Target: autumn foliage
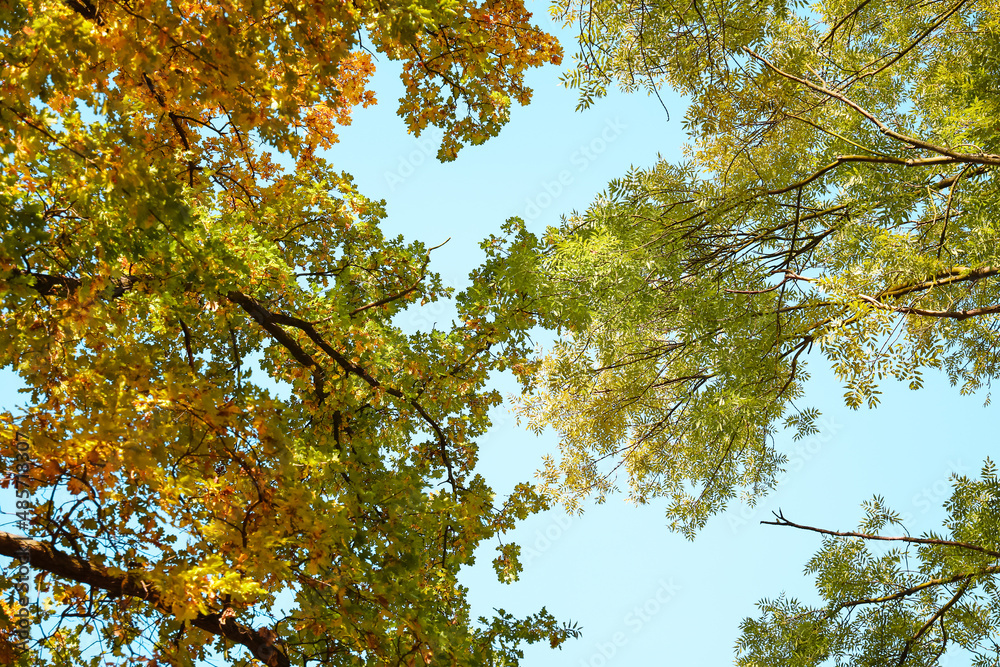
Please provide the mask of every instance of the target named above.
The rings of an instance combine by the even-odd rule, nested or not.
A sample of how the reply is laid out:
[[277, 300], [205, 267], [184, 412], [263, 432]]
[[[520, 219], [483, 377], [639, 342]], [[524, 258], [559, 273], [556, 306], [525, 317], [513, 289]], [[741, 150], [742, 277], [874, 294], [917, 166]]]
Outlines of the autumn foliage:
[[[44, 606], [24, 664], [80, 664], [100, 656], [101, 664], [184, 665], [210, 655], [234, 664], [515, 664], [521, 641], [561, 642], [570, 633], [550, 617], [473, 619], [455, 575], [479, 544], [544, 504], [526, 484], [504, 502], [472, 471], [489, 409], [500, 397], [484, 388], [488, 372], [525, 359], [523, 332], [533, 320], [497, 291], [491, 268], [478, 272], [454, 329], [406, 335], [391, 323], [401, 309], [445, 295], [424, 245], [383, 238], [378, 226], [384, 211], [321, 157], [354, 109], [376, 102], [367, 86], [375, 51], [402, 62], [406, 92], [398, 111], [414, 134], [432, 125], [443, 129], [442, 160], [499, 132], [513, 102], [528, 103], [525, 69], [560, 59], [556, 41], [536, 28], [520, 2], [270, 2], [29, 0], [3, 2], [0, 16], [0, 366], [14, 369], [27, 386], [25, 409], [0, 412], [0, 471], [13, 494], [18, 446], [30, 446], [30, 467], [15, 491], [32, 502], [13, 533], [0, 533], [0, 554], [27, 554]], [[0, 653], [9, 655], [17, 601], [0, 608]], [[497, 567], [517, 568], [508, 553]]]

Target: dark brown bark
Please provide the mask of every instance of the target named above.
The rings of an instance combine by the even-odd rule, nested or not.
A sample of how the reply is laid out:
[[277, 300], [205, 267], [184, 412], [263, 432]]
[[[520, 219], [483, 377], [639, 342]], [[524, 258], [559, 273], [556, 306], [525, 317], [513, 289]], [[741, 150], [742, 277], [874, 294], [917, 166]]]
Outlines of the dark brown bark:
[[[12, 279], [23, 276], [32, 278], [34, 282], [33, 286], [38, 293], [47, 296], [52, 295], [65, 297], [81, 287], [81, 280], [71, 276], [54, 275], [14, 269], [11, 274]], [[113, 299], [119, 298], [141, 280], [140, 276], [124, 276], [110, 279], [113, 286], [108, 288], [107, 297]]]
[[96, 5], [90, 0], [66, 0], [67, 5], [83, 17], [96, 23], [102, 27], [105, 23], [104, 19]]
[[[46, 543], [0, 531], [0, 555], [22, 560], [26, 558], [32, 568], [48, 572], [58, 577], [103, 590], [115, 596], [126, 596], [144, 600], [161, 613], [168, 616], [173, 616], [172, 607], [155, 585], [144, 579], [142, 572], [133, 571], [123, 574], [114, 574], [107, 569], [61, 551]], [[253, 656], [269, 667], [290, 667], [289, 659], [274, 642], [274, 636], [269, 628], [263, 627], [256, 631], [220, 613], [201, 614], [191, 621], [191, 625], [210, 633], [221, 636], [248, 649]]]

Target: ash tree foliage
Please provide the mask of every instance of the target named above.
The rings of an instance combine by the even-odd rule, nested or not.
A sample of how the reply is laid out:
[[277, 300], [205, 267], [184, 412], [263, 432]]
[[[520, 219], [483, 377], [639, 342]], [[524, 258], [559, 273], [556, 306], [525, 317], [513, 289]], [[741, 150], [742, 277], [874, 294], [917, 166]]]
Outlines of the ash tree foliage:
[[522, 230], [522, 240], [538, 250], [517, 255], [528, 291], [568, 332], [548, 357], [523, 408], [535, 425], [556, 427], [562, 437], [563, 455], [547, 469], [547, 480], [570, 501], [611, 490], [620, 471], [637, 501], [668, 497], [673, 525], [691, 534], [743, 489], [753, 494], [769, 488], [783, 460], [771, 445], [774, 432], [790, 425], [802, 436], [813, 431], [818, 413], [801, 400], [808, 361], [823, 357], [846, 385], [845, 401], [853, 407], [878, 405], [880, 378], [895, 377], [919, 388], [927, 371], [941, 369], [966, 393], [986, 388], [999, 371], [996, 328], [1000, 311], [996, 168], [1000, 163], [1000, 87], [1000, 8], [990, 1], [817, 3], [797, 10], [785, 3], [695, 2], [570, 4], [562, 7], [568, 21], [580, 26], [581, 49], [566, 81], [580, 88], [583, 104], [617, 79], [625, 88], [668, 85], [690, 98], [686, 160], [634, 170], [616, 181], [588, 208], [539, 240]]
[[[878, 497], [865, 504], [866, 516], [857, 531], [836, 531], [797, 524], [779, 513], [771, 523], [824, 534], [823, 546], [806, 565], [806, 572], [814, 575], [823, 605], [809, 605], [786, 596], [760, 602], [761, 617], [743, 620], [736, 664], [740, 667], [831, 665], [874, 666], [928, 666], [959, 663], [981, 667], [996, 665], [1000, 654], [996, 641], [1000, 618], [1000, 593], [996, 578], [1000, 571], [1000, 481], [994, 464], [988, 459], [978, 480], [963, 476], [954, 478], [954, 492], [945, 505], [948, 514], [943, 533], [928, 532], [918, 537], [907, 534], [899, 516]], [[950, 662], [942, 661], [950, 648]]]
[[[819, 413], [804, 394], [808, 361], [832, 365], [851, 408], [878, 405], [880, 380], [894, 378], [917, 390], [928, 372], [943, 372], [961, 392], [985, 394], [1000, 371], [1000, 227], [997, 170], [1000, 158], [1000, 5], [991, 0], [820, 0], [814, 3], [740, 0], [560, 1], [555, 9], [579, 34], [578, 53], [565, 78], [586, 108], [615, 84], [626, 90], [672, 88], [691, 102], [683, 122], [689, 138], [682, 161], [631, 169], [590, 204], [539, 239], [521, 229], [519, 238], [531, 251], [510, 254], [526, 293], [565, 330], [525, 391], [521, 408], [532, 427], [557, 431], [561, 448], [542, 471], [546, 485], [572, 509], [624, 486], [638, 504], [664, 498], [671, 526], [690, 537], [741, 493], [750, 503], [772, 488], [785, 460], [773, 438], [787, 428], [798, 438], [816, 431]], [[741, 665], [932, 665], [950, 645], [981, 652], [979, 664], [996, 664], [996, 478], [991, 466], [979, 481], [958, 479], [947, 537], [894, 541], [895, 552], [873, 551], [898, 525], [878, 503], [859, 532], [829, 537], [810, 567], [829, 606], [817, 610], [787, 599], [764, 603], [762, 620], [746, 623]]]
[[[0, 663], [24, 665], [191, 665], [208, 658], [216, 665], [516, 665], [523, 642], [547, 641], [554, 647], [577, 632], [542, 611], [533, 616], [474, 619], [456, 575], [481, 545], [546, 503], [527, 483], [500, 500], [474, 471], [477, 438], [490, 426], [487, 411], [501, 399], [484, 384], [491, 370], [527, 370], [524, 332], [535, 322], [484, 268], [469, 294], [458, 296], [460, 319], [450, 330], [405, 334], [391, 322], [401, 310], [449, 293], [428, 267], [431, 248], [381, 235], [382, 204], [359, 194], [349, 177], [320, 157], [355, 108], [376, 101], [366, 86], [376, 52], [401, 63], [405, 95], [398, 112], [416, 135], [432, 124], [442, 129], [441, 159], [497, 134], [514, 103], [527, 104], [526, 69], [561, 59], [555, 39], [534, 27], [520, 0], [293, 1], [289, 0], [4, 0], [0, 12], [0, 366], [14, 370], [26, 385], [25, 408], [0, 412], [0, 475], [19, 501], [16, 522], [10, 506], [0, 538], [3, 601], [0, 605]], [[12, 564], [28, 561], [39, 605], [29, 610], [36, 628], [25, 653], [16, 642], [15, 621], [24, 615]], [[516, 549], [506, 548], [495, 563], [504, 578], [517, 574]], [[283, 169], [272, 157], [278, 151], [295, 166]]]

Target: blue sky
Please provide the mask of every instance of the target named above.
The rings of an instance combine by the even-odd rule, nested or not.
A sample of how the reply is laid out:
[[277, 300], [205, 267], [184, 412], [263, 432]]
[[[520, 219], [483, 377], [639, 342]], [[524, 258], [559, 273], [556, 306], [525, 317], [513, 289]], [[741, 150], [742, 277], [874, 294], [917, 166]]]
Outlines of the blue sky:
[[[983, 408], [983, 396], [962, 397], [943, 377], [931, 376], [920, 392], [887, 382], [881, 408], [854, 412], [843, 407], [842, 388], [814, 355], [806, 402], [823, 410], [820, 434], [800, 443], [780, 436], [776, 445], [789, 456], [789, 468], [778, 489], [754, 508], [738, 504], [713, 519], [693, 543], [667, 530], [663, 502], [634, 508], [619, 497], [571, 518], [558, 509], [531, 518], [508, 538], [521, 544], [525, 569], [518, 583], [499, 584], [491, 567], [494, 545], [484, 546], [477, 565], [462, 574], [475, 610], [487, 615], [495, 607], [526, 615], [545, 606], [559, 618], [582, 624], [584, 635], [556, 652], [546, 646], [527, 649], [525, 667], [603, 667], [607, 665], [731, 665], [740, 619], [754, 614], [756, 600], [786, 592], [807, 600], [813, 596], [812, 582], [802, 576], [803, 565], [820, 545], [819, 536], [758, 524], [779, 506], [791, 520], [838, 529], [853, 529], [863, 514], [859, 504], [877, 492], [908, 518], [911, 533], [939, 528], [952, 472], [976, 475], [984, 458], [995, 450], [995, 436], [989, 427], [996, 408]], [[482, 257], [477, 244], [511, 216], [522, 216], [536, 234], [574, 209], [584, 208], [607, 183], [633, 167], [651, 166], [660, 154], [672, 160], [681, 157], [683, 101], [666, 91], [662, 94], [672, 120], [654, 97], [613, 94], [582, 113], [574, 111], [577, 95], [558, 86], [559, 67], [549, 66], [530, 75], [536, 93], [530, 107], [514, 109], [510, 124], [487, 145], [465, 148], [454, 163], [436, 163], [433, 135], [415, 139], [394, 112], [401, 89], [392, 64], [380, 59], [374, 87], [380, 104], [358, 112], [329, 156], [335, 166], [353, 174], [362, 193], [387, 202], [386, 231], [433, 245], [452, 239], [433, 254], [431, 267], [459, 289]], [[558, 447], [553, 435], [532, 436], [504, 409], [494, 410], [494, 429], [482, 441], [480, 470], [500, 495], [520, 481], [532, 480], [542, 456]], [[403, 326], [425, 328], [451, 319], [446, 304], [434, 304], [402, 317]], [[529, 3], [541, 25], [558, 34], [571, 53], [573, 34], [561, 32], [549, 21], [546, 3]], [[0, 374], [0, 405], [11, 406], [13, 385]], [[505, 393], [516, 390], [509, 378], [497, 377]], [[969, 664], [953, 657], [949, 665]]]
[[[996, 408], [983, 408], [983, 396], [962, 397], [942, 376], [932, 375], [920, 392], [888, 381], [880, 408], [851, 411], [843, 406], [842, 387], [814, 354], [805, 405], [815, 405], [824, 412], [819, 435], [796, 444], [789, 435], [777, 438], [777, 446], [789, 456], [788, 471], [777, 490], [753, 508], [739, 503], [712, 520], [693, 543], [667, 530], [663, 502], [635, 508], [619, 496], [570, 518], [560, 508], [531, 518], [509, 537], [521, 545], [525, 570], [517, 583], [499, 584], [490, 565], [495, 544], [482, 547], [477, 565], [463, 573], [475, 610], [487, 615], [495, 607], [526, 615], [545, 605], [556, 617], [581, 623], [585, 634], [559, 651], [539, 646], [526, 650], [525, 667], [603, 667], [607, 665], [731, 665], [741, 619], [754, 614], [756, 601], [785, 592], [808, 601], [815, 596], [812, 581], [803, 575], [803, 566], [821, 544], [818, 535], [758, 524], [779, 506], [792, 521], [844, 530], [855, 529], [863, 514], [859, 504], [878, 493], [907, 518], [911, 533], [940, 528], [951, 473], [977, 474], [985, 457], [995, 452], [995, 437], [989, 427]], [[395, 114], [395, 100], [402, 93], [391, 64], [380, 59], [374, 86], [380, 105], [359, 112], [330, 155], [336, 165], [353, 174], [362, 193], [387, 201], [386, 231], [434, 245], [450, 237], [449, 244], [434, 252], [431, 267], [457, 288], [482, 258], [477, 244], [511, 216], [521, 216], [537, 234], [572, 210], [584, 208], [611, 181], [631, 168], [653, 165], [659, 154], [674, 161], [682, 156], [684, 101], [669, 91], [661, 91], [671, 119], [654, 96], [613, 94], [583, 112], [575, 112], [576, 93], [558, 86], [559, 66], [548, 66], [529, 75], [535, 94], [530, 106], [514, 109], [510, 124], [486, 145], [464, 148], [455, 162], [441, 165], [432, 159], [436, 146], [429, 138], [412, 138]], [[504, 409], [494, 411], [494, 428], [482, 442], [480, 469], [499, 494], [534, 476], [543, 454], [558, 449], [552, 433], [535, 438]], [[439, 303], [405, 317], [403, 325], [424, 326], [449, 320], [448, 309]], [[574, 36], [551, 22], [545, 2], [528, 3], [541, 25], [560, 37], [569, 56]], [[970, 664], [963, 656], [952, 656], [944, 665]], [[517, 390], [512, 381], [498, 379], [507, 393]]]

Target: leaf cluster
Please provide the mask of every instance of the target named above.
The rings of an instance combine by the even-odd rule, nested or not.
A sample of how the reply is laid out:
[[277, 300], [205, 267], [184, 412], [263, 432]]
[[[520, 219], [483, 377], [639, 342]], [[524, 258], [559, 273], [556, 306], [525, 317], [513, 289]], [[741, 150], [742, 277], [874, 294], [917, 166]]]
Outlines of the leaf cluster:
[[636, 169], [611, 183], [589, 208], [550, 232], [539, 255], [535, 293], [581, 304], [575, 311], [551, 311], [572, 333], [547, 355], [523, 409], [535, 428], [553, 427], [561, 434], [562, 452], [546, 466], [545, 482], [573, 507], [591, 492], [601, 498], [623, 479], [637, 502], [666, 496], [672, 525], [690, 534], [741, 492], [753, 497], [771, 486], [784, 460], [771, 439], [788, 426], [800, 437], [813, 429], [818, 411], [800, 401], [808, 361], [822, 355], [845, 385], [845, 402], [853, 408], [878, 405], [881, 381], [889, 376], [919, 389], [926, 372], [943, 370], [964, 393], [976, 392], [997, 376], [998, 273], [997, 238], [996, 125], [987, 111], [997, 102], [995, 87], [978, 77], [991, 76], [998, 15], [992, 3], [820, 2], [808, 7], [733, 1], [709, 5], [695, 3], [568, 3], [560, 10], [580, 27], [580, 66], [572, 76], [585, 96], [614, 79], [627, 89], [646, 79], [651, 86], [669, 84], [692, 99], [685, 121], [690, 138], [684, 162]]
[[[545, 611], [526, 619], [473, 620], [457, 574], [481, 545], [546, 503], [526, 484], [500, 503], [475, 469], [477, 446], [501, 397], [486, 386], [491, 371], [526, 365], [528, 319], [503, 297], [493, 274], [474, 276], [459, 320], [446, 330], [406, 334], [392, 322], [401, 311], [448, 295], [423, 244], [382, 236], [383, 204], [359, 194], [350, 177], [320, 157], [356, 108], [376, 101], [367, 85], [376, 51], [402, 63], [406, 91], [399, 112], [415, 134], [432, 124], [444, 129], [442, 160], [499, 132], [513, 102], [528, 103], [525, 70], [560, 58], [555, 39], [534, 27], [521, 2], [427, 1], [380, 2], [16, 0], [0, 11], [0, 367], [12, 368], [25, 383], [25, 409], [0, 413], [0, 480], [32, 506], [0, 539], [0, 554], [30, 553], [42, 606], [29, 660], [33, 665], [100, 664], [190, 665], [214, 657], [237, 665], [516, 664], [520, 643], [572, 636]], [[19, 448], [30, 448], [29, 473], [19, 477]], [[13, 607], [0, 613], [0, 640], [6, 641]]]

